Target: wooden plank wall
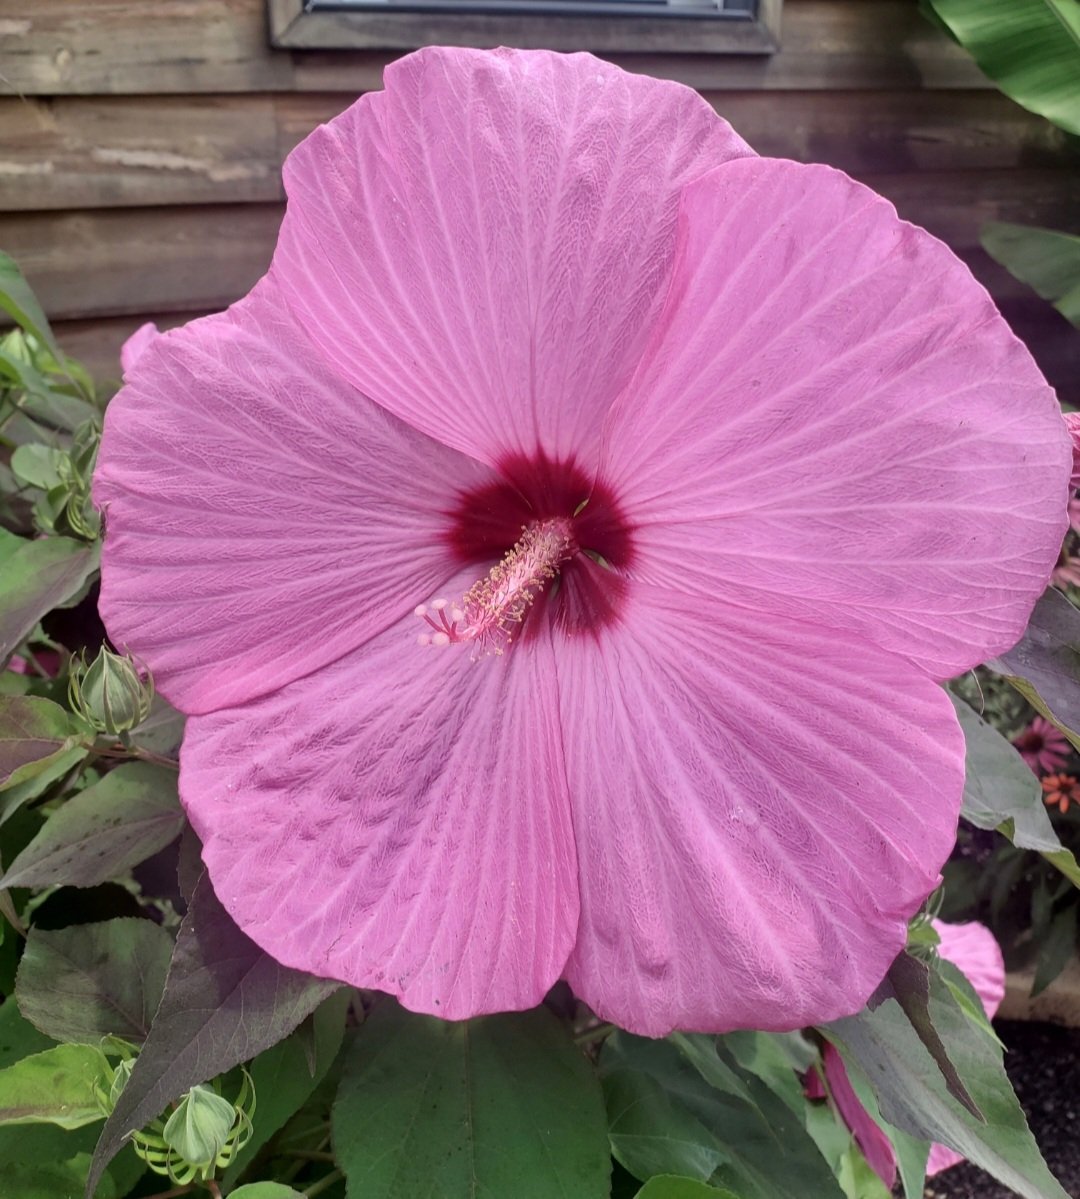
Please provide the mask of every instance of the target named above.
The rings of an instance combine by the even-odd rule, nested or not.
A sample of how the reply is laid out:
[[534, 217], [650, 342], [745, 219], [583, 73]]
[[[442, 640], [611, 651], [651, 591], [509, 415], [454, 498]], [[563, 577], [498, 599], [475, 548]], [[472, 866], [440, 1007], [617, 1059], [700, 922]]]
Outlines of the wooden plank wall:
[[[274, 51], [267, 42], [265, 0], [0, 0], [0, 246], [20, 259], [66, 345], [102, 375], [115, 375], [119, 342], [144, 319], [170, 326], [225, 305], [248, 289], [268, 264], [282, 210], [280, 162], [297, 140], [379, 82], [389, 54]], [[614, 59], [626, 67], [680, 80], [697, 88], [763, 154], [829, 162], [872, 185], [895, 202], [900, 213], [947, 240], [990, 288], [1017, 332], [1028, 341], [1064, 398], [1080, 403], [1080, 340], [1066, 322], [989, 260], [978, 247], [978, 226], [994, 218], [1080, 231], [1078, 152], [1061, 133], [993, 91], [962, 52], [920, 18], [914, 0], [785, 0], [782, 51], [776, 57], [625, 54]]]

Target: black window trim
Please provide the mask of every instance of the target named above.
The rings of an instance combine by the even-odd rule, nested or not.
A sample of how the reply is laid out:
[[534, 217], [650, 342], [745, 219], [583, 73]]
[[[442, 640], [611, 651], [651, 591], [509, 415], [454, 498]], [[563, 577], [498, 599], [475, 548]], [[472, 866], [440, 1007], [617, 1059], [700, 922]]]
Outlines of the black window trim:
[[268, 0], [271, 44], [287, 50], [408, 50], [431, 44], [488, 47], [503, 45], [560, 50], [589, 50], [601, 53], [771, 54], [779, 49], [781, 0], [758, 0], [757, 13], [739, 17], [600, 15], [565, 15], [514, 13], [460, 13], [421, 11], [308, 11], [304, 0]]

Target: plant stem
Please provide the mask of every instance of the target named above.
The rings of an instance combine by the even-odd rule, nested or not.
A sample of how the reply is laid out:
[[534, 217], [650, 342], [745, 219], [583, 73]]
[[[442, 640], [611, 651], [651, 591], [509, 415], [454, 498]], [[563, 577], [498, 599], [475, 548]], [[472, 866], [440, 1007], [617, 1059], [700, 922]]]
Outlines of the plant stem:
[[342, 1170], [334, 1170], [305, 1189], [302, 1193], [308, 1199], [312, 1199], [325, 1190], [344, 1177]]
[[308, 1161], [333, 1163], [336, 1159], [331, 1152], [302, 1150], [286, 1151], [286, 1156]]
[[160, 1192], [146, 1198], [148, 1199], [176, 1199], [176, 1197], [191, 1193], [195, 1188], [196, 1184], [192, 1183], [173, 1188], [164, 1192]]
[[581, 1045], [587, 1045], [604, 1039], [615, 1031], [615, 1026], [610, 1023], [603, 1023], [589, 1028], [578, 1034], [574, 1038], [576, 1044]]

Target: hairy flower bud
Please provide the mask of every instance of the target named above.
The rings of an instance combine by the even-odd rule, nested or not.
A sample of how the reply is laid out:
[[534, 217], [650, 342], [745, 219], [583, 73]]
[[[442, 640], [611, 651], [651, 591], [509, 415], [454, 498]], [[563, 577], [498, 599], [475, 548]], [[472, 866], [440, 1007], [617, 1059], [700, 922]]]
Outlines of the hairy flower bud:
[[148, 715], [154, 694], [152, 680], [148, 677], [144, 682], [131, 658], [116, 654], [103, 646], [95, 660], [88, 665], [82, 660], [73, 664], [69, 685], [69, 696], [72, 707], [95, 730], [113, 735], [120, 735], [138, 726]]

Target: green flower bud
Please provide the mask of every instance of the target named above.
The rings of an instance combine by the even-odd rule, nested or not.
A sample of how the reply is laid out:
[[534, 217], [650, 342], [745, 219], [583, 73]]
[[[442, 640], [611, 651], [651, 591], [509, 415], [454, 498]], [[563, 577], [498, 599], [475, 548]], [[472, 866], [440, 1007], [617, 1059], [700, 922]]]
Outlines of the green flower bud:
[[238, 1115], [235, 1106], [206, 1085], [197, 1085], [186, 1093], [168, 1119], [161, 1134], [164, 1141], [176, 1155], [190, 1165], [205, 1170], [214, 1164], [230, 1139]]
[[87, 666], [84, 659], [73, 664], [69, 684], [69, 698], [72, 708], [96, 731], [116, 735], [123, 734], [141, 724], [149, 714], [154, 692], [151, 678], [142, 679], [134, 663], [129, 657], [117, 655], [103, 646], [95, 660]]
[[114, 1110], [119, 1098], [127, 1083], [134, 1065], [134, 1058], [118, 1062], [115, 1068], [110, 1089], [108, 1111], [110, 1114]]

